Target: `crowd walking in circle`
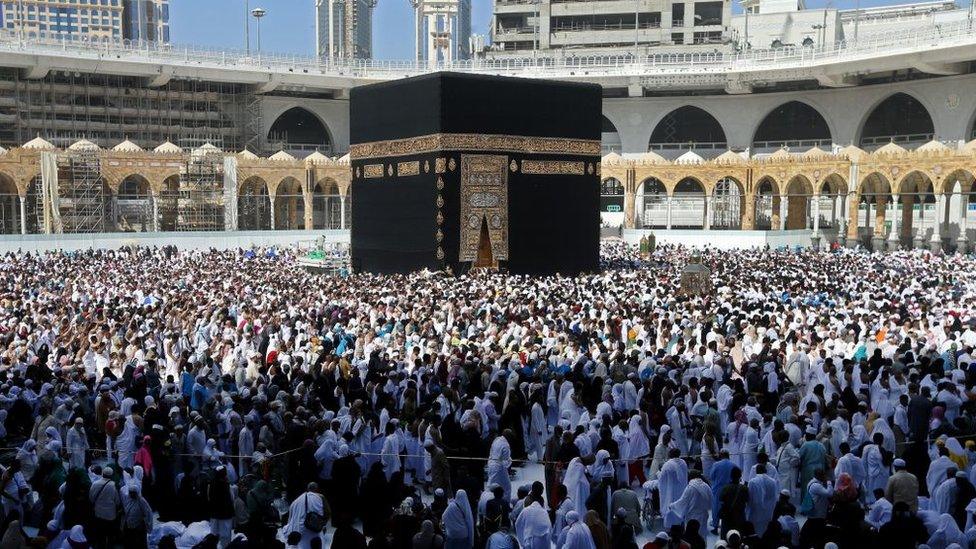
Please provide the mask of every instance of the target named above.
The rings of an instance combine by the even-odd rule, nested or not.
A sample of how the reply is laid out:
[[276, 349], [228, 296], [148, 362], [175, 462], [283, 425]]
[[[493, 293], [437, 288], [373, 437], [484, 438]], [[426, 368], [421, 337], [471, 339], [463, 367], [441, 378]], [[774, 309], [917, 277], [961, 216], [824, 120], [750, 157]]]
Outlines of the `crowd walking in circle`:
[[621, 243], [604, 243], [600, 273], [568, 277], [526, 277], [500, 273], [325, 276], [307, 273], [283, 250], [186, 251], [173, 248], [6, 254], [0, 258], [0, 547], [261, 547], [566, 549], [841, 548], [866, 546], [966, 549], [976, 538], [976, 362], [976, 258], [914, 251], [873, 254], [855, 251], [703, 250], [715, 290], [700, 296], [680, 293], [677, 281], [692, 252], [668, 245], [647, 253]]

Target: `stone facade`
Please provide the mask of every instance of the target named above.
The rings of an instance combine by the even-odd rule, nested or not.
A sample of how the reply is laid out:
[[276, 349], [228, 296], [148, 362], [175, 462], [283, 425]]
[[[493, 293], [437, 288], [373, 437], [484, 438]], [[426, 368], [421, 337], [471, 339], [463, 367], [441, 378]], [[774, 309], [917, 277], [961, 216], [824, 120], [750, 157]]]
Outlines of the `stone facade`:
[[[813, 229], [815, 237], [819, 236], [819, 206], [822, 198], [833, 198], [838, 203], [845, 227], [838, 239], [849, 243], [873, 241], [875, 246], [889, 242], [888, 247], [898, 247], [911, 232], [912, 207], [916, 201], [935, 198], [935, 215], [940, 219], [946, 217], [948, 200], [954, 198], [965, 206], [969, 203], [976, 171], [976, 139], [954, 149], [934, 140], [912, 152], [894, 144], [887, 145], [870, 154], [852, 145], [832, 154], [814, 148], [802, 154], [791, 154], [783, 150], [762, 158], [747, 158], [730, 151], [714, 159], [693, 162], [667, 161], [651, 152], [634, 159], [627, 159], [611, 153], [603, 158], [601, 176], [604, 181], [613, 177], [624, 184], [624, 229], [635, 228], [638, 192], [646, 182], [655, 181], [664, 186], [669, 213], [678, 183], [688, 180], [698, 184], [703, 191], [705, 205], [712, 201], [718, 181], [734, 181], [742, 201], [740, 227], [744, 230], [756, 230], [756, 205], [759, 185], [768, 183], [772, 190], [772, 230]], [[863, 203], [875, 208], [871, 235], [863, 235], [858, 206]], [[888, 207], [900, 200], [903, 207], [900, 219], [891, 219], [891, 228], [886, 228]], [[950, 220], [959, 227], [958, 246], [966, 246], [966, 217], [962, 213], [957, 220]], [[936, 223], [929, 242], [942, 244], [942, 223]], [[808, 202], [813, 207], [812, 220], [807, 220]]]

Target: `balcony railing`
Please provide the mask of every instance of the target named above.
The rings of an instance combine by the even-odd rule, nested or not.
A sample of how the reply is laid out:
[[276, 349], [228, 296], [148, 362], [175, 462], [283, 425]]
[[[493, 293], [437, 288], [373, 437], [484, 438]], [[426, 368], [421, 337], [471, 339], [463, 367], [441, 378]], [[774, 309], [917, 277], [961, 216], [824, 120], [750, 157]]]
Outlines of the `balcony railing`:
[[[609, 23], [595, 24], [584, 24], [562, 25], [553, 27], [553, 32], [597, 31], [614, 30], [634, 30], [634, 24], [616, 23]], [[649, 22], [642, 22], [639, 29], [649, 29], [660, 28], [660, 21], [653, 21]]]
[[889, 143], [908, 144], [922, 144], [933, 140], [935, 134], [929, 133], [919, 133], [915, 134], [905, 134], [867, 137], [861, 139], [861, 147], [875, 147], [882, 146]]
[[[528, 54], [524, 57], [466, 60], [430, 65], [425, 61], [408, 60], [402, 61], [343, 59], [320, 59], [313, 57], [227, 50], [210, 50], [196, 47], [114, 39], [98, 40], [81, 37], [53, 37], [0, 30], [0, 53], [54, 56], [101, 61], [120, 61], [158, 65], [163, 64], [232, 70], [266, 75], [271, 73], [379, 79], [399, 78], [435, 70], [442, 70], [540, 77], [568, 77], [584, 72], [589, 77], [597, 76], [720, 74], [735, 72], [803, 69], [843, 61], [847, 62], [976, 44], [976, 36], [967, 20], [952, 23], [927, 25], [909, 33], [901, 29], [861, 37], [857, 42], [841, 42], [813, 47], [789, 47], [738, 52], [654, 54], [637, 56], [631, 54], [557, 57]], [[532, 27], [521, 27], [522, 32], [533, 32]]]
[[810, 139], [788, 140], [778, 140], [756, 141], [752, 144], [754, 149], [771, 149], [790, 148], [807, 149], [815, 147], [828, 150], [832, 147], [832, 140], [828, 138], [824, 139]]
[[657, 150], [661, 151], [688, 150], [721, 150], [723, 151], [727, 149], [727, 142], [650, 142], [648, 148], [653, 151]]

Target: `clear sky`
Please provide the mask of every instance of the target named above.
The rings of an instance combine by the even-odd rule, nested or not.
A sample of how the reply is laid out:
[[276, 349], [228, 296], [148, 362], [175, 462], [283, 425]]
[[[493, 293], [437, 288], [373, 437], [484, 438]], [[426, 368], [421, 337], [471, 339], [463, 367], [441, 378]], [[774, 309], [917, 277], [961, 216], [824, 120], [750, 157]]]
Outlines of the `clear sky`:
[[[172, 42], [180, 44], [190, 44], [223, 48], [244, 48], [244, 29], [245, 0], [170, 0], [170, 21]], [[268, 11], [261, 23], [262, 51], [314, 55], [314, 0], [247, 0], [251, 8], [262, 7]], [[379, 59], [411, 59], [413, 55], [413, 15], [409, 0], [379, 0], [374, 15], [374, 39], [375, 57]], [[490, 18], [491, 0], [473, 0], [472, 26], [475, 33], [486, 34]], [[830, 6], [841, 8], [853, 8], [856, 0], [808, 0], [807, 6], [812, 8]], [[860, 0], [861, 7], [885, 5], [908, 2], [891, 0]], [[252, 47], [256, 47], [256, 32], [252, 22], [251, 41]]]

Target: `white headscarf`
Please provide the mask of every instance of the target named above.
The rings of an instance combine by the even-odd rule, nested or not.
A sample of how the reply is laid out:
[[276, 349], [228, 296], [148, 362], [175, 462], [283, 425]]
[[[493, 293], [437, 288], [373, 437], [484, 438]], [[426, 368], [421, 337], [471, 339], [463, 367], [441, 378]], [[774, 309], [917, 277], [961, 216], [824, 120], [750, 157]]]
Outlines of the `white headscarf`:
[[469, 501], [467, 497], [466, 492], [460, 488], [443, 513], [442, 518], [445, 528], [445, 534], [448, 539], [460, 539], [464, 534], [469, 542], [473, 543], [474, 539], [474, 520]]
[[595, 462], [590, 467], [590, 473], [594, 480], [600, 480], [607, 477], [612, 477], [614, 473], [613, 464], [610, 459], [610, 455], [608, 451], [602, 449], [597, 452]]

